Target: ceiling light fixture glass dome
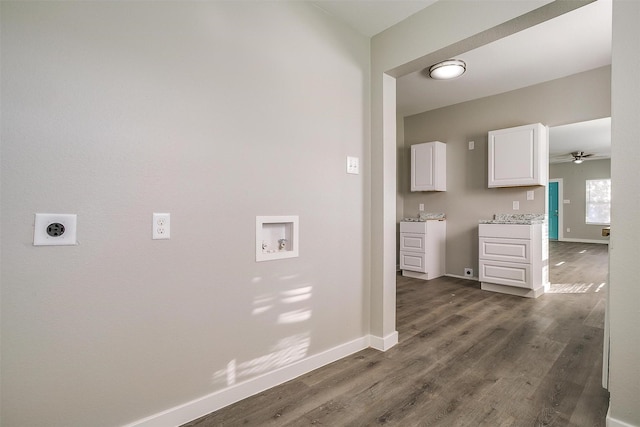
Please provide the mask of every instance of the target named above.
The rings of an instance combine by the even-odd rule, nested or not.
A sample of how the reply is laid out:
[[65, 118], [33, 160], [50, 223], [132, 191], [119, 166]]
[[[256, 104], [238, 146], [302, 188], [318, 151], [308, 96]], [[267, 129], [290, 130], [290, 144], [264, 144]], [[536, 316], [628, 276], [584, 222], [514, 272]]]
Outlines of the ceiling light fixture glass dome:
[[430, 77], [434, 79], [441, 80], [452, 79], [461, 76], [466, 70], [466, 63], [459, 59], [451, 59], [449, 60], [443, 61], [433, 65], [430, 67], [428, 72]]

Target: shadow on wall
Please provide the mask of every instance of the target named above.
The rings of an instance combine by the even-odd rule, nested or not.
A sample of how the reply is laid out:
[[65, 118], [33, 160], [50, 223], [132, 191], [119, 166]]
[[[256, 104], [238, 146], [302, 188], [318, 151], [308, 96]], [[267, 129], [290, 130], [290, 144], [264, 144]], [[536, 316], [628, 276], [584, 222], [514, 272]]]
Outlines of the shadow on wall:
[[[222, 384], [230, 386], [288, 365], [303, 359], [307, 356], [311, 341], [309, 329], [306, 325], [310, 321], [312, 314], [310, 303], [312, 295], [312, 285], [307, 283], [289, 286], [291, 282], [297, 281], [299, 275], [278, 276], [277, 281], [285, 284], [285, 290], [269, 292], [256, 295], [253, 300], [252, 315], [258, 323], [273, 322], [289, 329], [307, 329], [280, 338], [269, 348], [268, 353], [251, 359], [240, 361], [233, 359], [228, 362], [225, 368], [214, 373], [212, 379], [214, 384]], [[253, 277], [252, 284], [257, 285], [263, 281], [263, 277]]]

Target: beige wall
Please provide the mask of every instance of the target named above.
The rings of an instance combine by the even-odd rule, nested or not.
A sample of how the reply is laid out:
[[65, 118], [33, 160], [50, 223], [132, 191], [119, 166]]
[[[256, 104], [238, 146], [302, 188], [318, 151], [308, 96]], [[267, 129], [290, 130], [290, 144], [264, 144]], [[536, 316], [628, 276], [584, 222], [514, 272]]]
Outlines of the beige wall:
[[[589, 160], [577, 165], [570, 162], [550, 165], [549, 174], [549, 179], [562, 179], [562, 200], [558, 200], [562, 207], [563, 227], [560, 240], [596, 242], [608, 242], [609, 238], [603, 237], [601, 231], [604, 226], [586, 224], [585, 220], [586, 212], [586, 180], [595, 179], [609, 179], [611, 175], [611, 159], [600, 159], [598, 160]], [[566, 232], [568, 227], [571, 232]], [[568, 200], [568, 204], [562, 202]]]
[[611, 167], [612, 189], [612, 234], [610, 246], [610, 275], [609, 298], [610, 332], [610, 359], [609, 384], [610, 396], [609, 427], [640, 426], [640, 362], [640, 334], [638, 330], [640, 323], [640, 289], [637, 268], [640, 257], [640, 228], [638, 218], [640, 210], [640, 119], [640, 87], [638, 77], [640, 73], [640, 28], [640, 2], [615, 0], [613, 5], [612, 100], [612, 154]]
[[[364, 157], [368, 141], [369, 41], [308, 3], [295, 2], [2, 2], [2, 195], [2, 426], [119, 426], [259, 377], [369, 334], [365, 213], [366, 168], [361, 175], [345, 174], [346, 156]], [[277, 261], [255, 263], [255, 217], [259, 215], [300, 215], [300, 257]], [[78, 213], [78, 247], [32, 247], [33, 218], [35, 212]], [[172, 232], [169, 241], [151, 241], [152, 212], [171, 212]]]
[[[459, 104], [404, 118], [404, 153], [408, 152], [412, 144], [437, 140], [447, 143], [447, 192], [409, 192], [408, 180], [403, 179], [404, 215], [408, 217], [418, 215], [418, 203], [424, 203], [426, 212], [444, 212], [447, 217], [447, 228], [446, 273], [463, 276], [465, 267], [472, 267], [476, 275], [478, 270], [477, 235], [478, 220], [491, 218], [496, 213], [545, 213], [545, 187], [499, 188], [487, 189], [487, 131], [540, 122], [552, 126], [606, 117], [610, 116], [610, 66], [506, 93]], [[404, 161], [402, 177], [411, 173], [409, 160]], [[526, 201], [526, 190], [534, 190], [534, 201]], [[512, 201], [520, 201], [519, 212], [512, 209]], [[468, 150], [468, 141], [475, 141], [475, 150]], [[405, 160], [411, 156], [405, 153]]]

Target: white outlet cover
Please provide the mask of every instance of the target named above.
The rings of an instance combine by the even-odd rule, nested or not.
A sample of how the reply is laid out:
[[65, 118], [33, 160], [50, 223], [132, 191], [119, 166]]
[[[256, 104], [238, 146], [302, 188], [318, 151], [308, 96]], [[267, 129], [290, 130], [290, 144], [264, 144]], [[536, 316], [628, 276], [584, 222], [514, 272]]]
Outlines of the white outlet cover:
[[[34, 224], [34, 237], [33, 246], [68, 245], [77, 245], [77, 214], [54, 214], [36, 213]], [[59, 231], [53, 232], [54, 228]], [[61, 234], [60, 230], [64, 230]]]
[[347, 173], [350, 174], [359, 174], [359, 159], [358, 157], [354, 157], [348, 156], [347, 159]]
[[152, 239], [156, 240], [163, 239], [170, 239], [170, 213], [153, 213], [152, 224]]

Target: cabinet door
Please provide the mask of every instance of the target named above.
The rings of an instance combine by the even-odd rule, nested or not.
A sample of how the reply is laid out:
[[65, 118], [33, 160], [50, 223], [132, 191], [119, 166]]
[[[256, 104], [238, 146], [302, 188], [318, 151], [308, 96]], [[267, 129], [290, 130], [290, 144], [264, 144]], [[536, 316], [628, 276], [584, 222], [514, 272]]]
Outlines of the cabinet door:
[[489, 132], [488, 145], [488, 187], [506, 187], [521, 186], [544, 185], [544, 180], [546, 176], [547, 150], [546, 128], [540, 124], [534, 124]]
[[446, 144], [435, 141], [427, 143], [417, 144], [411, 146], [411, 191], [446, 191]]

